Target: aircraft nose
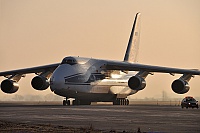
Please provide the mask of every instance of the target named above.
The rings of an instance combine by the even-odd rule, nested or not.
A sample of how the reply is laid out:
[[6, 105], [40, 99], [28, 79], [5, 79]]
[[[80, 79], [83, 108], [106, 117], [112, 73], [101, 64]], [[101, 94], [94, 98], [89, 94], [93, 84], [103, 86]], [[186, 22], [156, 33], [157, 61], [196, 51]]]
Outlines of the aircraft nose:
[[57, 67], [53, 73], [50, 80], [50, 87], [52, 91], [53, 91], [63, 88], [64, 80], [64, 78], [66, 74], [65, 75], [66, 70], [65, 70], [67, 66], [63, 65], [61, 65]]
[[74, 74], [75, 72], [72, 66], [67, 64], [62, 64], [56, 68], [52, 75], [50, 79], [50, 89], [53, 91], [65, 88], [66, 87], [65, 84], [65, 78], [66, 76]]
[[54, 91], [62, 88], [62, 84], [65, 82], [62, 83], [62, 79], [61, 78], [54, 75], [53, 74], [50, 80], [50, 87], [51, 91]]

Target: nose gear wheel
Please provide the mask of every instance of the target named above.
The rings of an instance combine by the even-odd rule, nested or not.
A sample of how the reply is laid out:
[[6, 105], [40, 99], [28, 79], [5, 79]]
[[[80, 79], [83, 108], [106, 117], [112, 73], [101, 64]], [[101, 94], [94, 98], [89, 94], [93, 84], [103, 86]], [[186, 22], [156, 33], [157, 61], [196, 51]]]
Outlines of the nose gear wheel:
[[69, 105], [68, 106], [70, 105], [70, 100], [63, 100], [63, 106]]

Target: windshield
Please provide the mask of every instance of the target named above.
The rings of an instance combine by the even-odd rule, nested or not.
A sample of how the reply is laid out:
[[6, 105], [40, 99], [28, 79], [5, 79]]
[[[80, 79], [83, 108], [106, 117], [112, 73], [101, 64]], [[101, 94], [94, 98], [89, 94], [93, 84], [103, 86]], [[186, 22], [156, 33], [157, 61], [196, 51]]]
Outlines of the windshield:
[[193, 98], [187, 98], [186, 101], [197, 101]]
[[77, 62], [75, 58], [71, 57], [67, 57], [65, 58], [64, 58], [61, 64], [68, 64], [72, 65], [77, 64]]
[[74, 57], [68, 56], [70, 57], [66, 57], [62, 60], [61, 64], [67, 64], [71, 65], [80, 64], [85, 64], [89, 62], [90, 60], [90, 58], [86, 58]]

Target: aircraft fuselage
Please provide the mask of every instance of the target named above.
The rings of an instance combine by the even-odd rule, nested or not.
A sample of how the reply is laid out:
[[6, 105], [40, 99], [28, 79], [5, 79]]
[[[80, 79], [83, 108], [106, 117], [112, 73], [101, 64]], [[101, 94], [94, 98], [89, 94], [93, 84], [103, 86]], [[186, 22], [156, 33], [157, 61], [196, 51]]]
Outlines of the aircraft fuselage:
[[138, 91], [133, 90], [128, 87], [128, 79], [134, 74], [130, 75], [120, 72], [106, 71], [102, 66], [105, 64], [104, 60], [100, 60], [87, 58], [73, 57], [67, 57], [65, 58], [64, 58], [61, 64], [56, 68], [51, 77], [50, 82], [50, 87], [52, 91], [57, 94], [65, 97], [72, 98], [78, 98], [82, 100], [86, 99], [92, 101], [101, 101], [100, 98], [103, 101], [111, 101], [116, 98], [117, 95], [121, 95], [125, 97], [132, 94], [136, 93]]

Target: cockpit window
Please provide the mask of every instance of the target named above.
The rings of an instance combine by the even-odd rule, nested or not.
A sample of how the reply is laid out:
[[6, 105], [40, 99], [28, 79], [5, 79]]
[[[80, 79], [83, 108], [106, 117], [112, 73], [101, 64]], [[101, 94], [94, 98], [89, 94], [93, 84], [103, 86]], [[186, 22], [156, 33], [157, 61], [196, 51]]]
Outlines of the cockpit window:
[[64, 58], [61, 64], [68, 64], [72, 65], [77, 64], [77, 62], [75, 58], [71, 57], [66, 57], [68, 58]]
[[62, 60], [61, 64], [68, 64], [72, 65], [79, 64], [84, 64], [89, 62], [90, 64], [89, 60], [90, 62], [90, 58], [84, 58], [76, 57], [68, 56], [70, 57], [66, 57]]

